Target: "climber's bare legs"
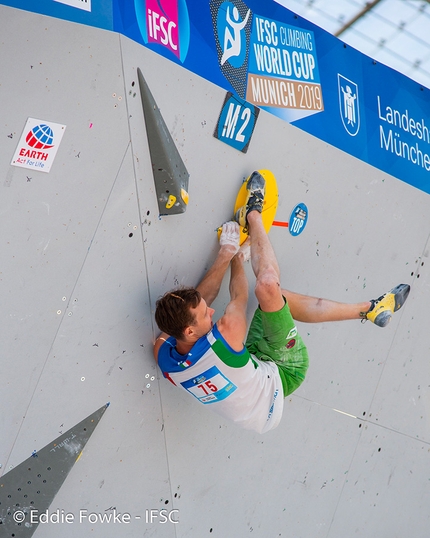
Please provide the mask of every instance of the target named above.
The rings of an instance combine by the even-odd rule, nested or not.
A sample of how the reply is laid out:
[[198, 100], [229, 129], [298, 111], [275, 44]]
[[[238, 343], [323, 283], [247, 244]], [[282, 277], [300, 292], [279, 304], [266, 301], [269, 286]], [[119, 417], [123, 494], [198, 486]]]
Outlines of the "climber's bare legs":
[[308, 296], [282, 289], [282, 293], [287, 299], [292, 317], [298, 321], [312, 323], [358, 319], [363, 319], [363, 313], [367, 312], [371, 307], [371, 302], [367, 301], [366, 302], [349, 304], [350, 303], [342, 303], [325, 299]]

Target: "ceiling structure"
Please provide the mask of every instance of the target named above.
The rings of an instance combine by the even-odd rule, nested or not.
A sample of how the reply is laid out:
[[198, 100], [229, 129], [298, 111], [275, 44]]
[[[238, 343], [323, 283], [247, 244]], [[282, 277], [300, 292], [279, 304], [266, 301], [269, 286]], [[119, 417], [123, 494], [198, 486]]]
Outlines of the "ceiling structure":
[[277, 0], [280, 4], [340, 38], [344, 42], [380, 62], [402, 73], [426, 87], [430, 88], [430, 0], [375, 0], [368, 2], [361, 0], [336, 0], [328, 2], [321, 0]]

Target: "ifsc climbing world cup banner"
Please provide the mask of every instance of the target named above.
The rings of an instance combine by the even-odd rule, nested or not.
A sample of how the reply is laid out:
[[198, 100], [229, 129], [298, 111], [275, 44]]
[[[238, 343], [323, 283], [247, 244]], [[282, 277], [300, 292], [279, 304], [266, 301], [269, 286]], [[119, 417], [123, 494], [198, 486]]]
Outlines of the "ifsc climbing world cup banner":
[[[255, 0], [247, 0], [251, 7], [242, 0], [113, 0], [114, 29], [208, 80], [236, 93], [240, 98], [289, 122], [293, 122], [324, 111], [324, 107], [317, 53], [316, 39], [313, 31], [294, 24], [294, 14], [272, 1], [262, 3]], [[271, 16], [259, 14], [260, 5]]]
[[284, 0], [113, 0], [113, 29], [123, 34], [190, 71], [226, 90], [253, 106], [266, 111], [345, 152], [430, 194], [430, 91], [388, 67], [376, 62], [284, 7]]
[[210, 0], [210, 6], [220, 69], [240, 97], [261, 108], [265, 109], [287, 121], [293, 121], [323, 111], [324, 107], [317, 59], [315, 37], [312, 31], [253, 13], [242, 0]]

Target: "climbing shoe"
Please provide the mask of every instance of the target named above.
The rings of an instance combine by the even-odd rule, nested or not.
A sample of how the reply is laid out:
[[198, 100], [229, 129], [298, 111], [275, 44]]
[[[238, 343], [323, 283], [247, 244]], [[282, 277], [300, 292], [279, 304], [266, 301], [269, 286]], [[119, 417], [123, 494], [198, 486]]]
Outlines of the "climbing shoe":
[[371, 300], [372, 305], [368, 312], [363, 314], [363, 319], [368, 319], [376, 325], [384, 328], [391, 320], [392, 314], [401, 308], [409, 295], [410, 290], [410, 286], [405, 284], [400, 284], [374, 301]]
[[254, 171], [247, 182], [247, 197], [244, 205], [237, 210], [235, 216], [235, 220], [243, 227], [245, 232], [247, 231], [247, 216], [250, 211], [256, 210], [261, 213], [263, 209], [264, 198], [265, 194], [265, 179], [258, 171]]

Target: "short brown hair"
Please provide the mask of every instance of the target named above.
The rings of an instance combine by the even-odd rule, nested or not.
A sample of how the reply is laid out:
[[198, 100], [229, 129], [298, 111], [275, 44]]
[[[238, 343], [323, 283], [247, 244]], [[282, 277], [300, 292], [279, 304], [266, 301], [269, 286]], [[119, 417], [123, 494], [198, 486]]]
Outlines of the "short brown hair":
[[193, 325], [195, 321], [195, 317], [189, 309], [197, 307], [201, 299], [201, 295], [196, 289], [183, 287], [166, 293], [160, 298], [156, 302], [155, 320], [160, 330], [172, 336], [177, 339], [182, 339], [185, 329], [189, 326]]

